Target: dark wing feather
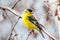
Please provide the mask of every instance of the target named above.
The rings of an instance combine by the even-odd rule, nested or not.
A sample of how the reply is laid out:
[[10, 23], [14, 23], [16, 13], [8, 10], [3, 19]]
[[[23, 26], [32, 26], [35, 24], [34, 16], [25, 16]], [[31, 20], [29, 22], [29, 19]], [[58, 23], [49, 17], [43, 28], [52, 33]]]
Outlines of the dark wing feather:
[[42, 33], [43, 38], [45, 38], [42, 32], [42, 27], [45, 27], [43, 25], [39, 24], [37, 20], [36, 20], [34, 16], [28, 16], [29, 21], [36, 25], [40, 30], [41, 35]]
[[38, 23], [34, 16], [28, 16], [29, 21], [36, 25], [41, 31], [40, 25], [42, 25]]
[[[29, 21], [31, 21], [34, 24], [40, 29], [43, 27], [43, 28], [46, 28], [41, 24], [38, 23], [38, 21], [35, 18], [34, 16], [28, 16]], [[40, 27], [42, 27], [40, 28]]]

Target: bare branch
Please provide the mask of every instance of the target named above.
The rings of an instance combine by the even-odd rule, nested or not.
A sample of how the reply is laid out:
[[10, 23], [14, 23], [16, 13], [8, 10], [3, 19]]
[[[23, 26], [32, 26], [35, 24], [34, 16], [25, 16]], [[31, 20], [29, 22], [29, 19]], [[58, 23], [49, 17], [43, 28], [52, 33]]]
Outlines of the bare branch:
[[[11, 28], [14, 28], [12, 27], [13, 25], [13, 24], [8, 15], [7, 14], [6, 10], [3, 9], [4, 13], [3, 14], [5, 13], [12, 25]], [[17, 0], [13, 6], [12, 7], [13, 10], [14, 8], [20, 0]], [[12, 31], [10, 35], [9, 35], [11, 39], [12, 34], [11, 36], [12, 33]], [[14, 31], [16, 34], [15, 28]], [[17, 36], [15, 37], [17, 38]], [[18, 40], [19, 39], [17, 39], [17, 40]]]
[[3, 9], [9, 10], [11, 12], [18, 17], [22, 18], [21, 17], [21, 15], [16, 11], [6, 6], [4, 6], [0, 5], [0, 8]]
[[11, 22], [10, 18], [6, 12], [6, 10], [3, 10], [6, 15], [13, 26], [12, 20]]
[[30, 32], [29, 33], [26, 39], [27, 40], [28, 40], [29, 36], [32, 34], [33, 30]]
[[58, 40], [58, 38], [54, 36], [47, 31], [43, 28], [42, 27], [42, 31], [48, 35], [48, 36], [54, 40]]
[[21, 0], [19, 0], [17, 1], [16, 2], [12, 7], [13, 10], [14, 8], [20, 1]]
[[18, 18], [18, 19], [11, 30], [11, 33], [9, 38], [7, 39], [10, 40], [10, 38], [14, 29], [20, 18]]

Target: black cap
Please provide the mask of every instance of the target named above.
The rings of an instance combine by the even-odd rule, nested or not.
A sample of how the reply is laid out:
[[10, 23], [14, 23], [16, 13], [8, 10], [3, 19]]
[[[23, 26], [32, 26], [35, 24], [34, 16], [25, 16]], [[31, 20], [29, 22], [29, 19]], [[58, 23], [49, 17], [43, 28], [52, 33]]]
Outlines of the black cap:
[[32, 10], [30, 9], [26, 9], [30, 12], [32, 12]]

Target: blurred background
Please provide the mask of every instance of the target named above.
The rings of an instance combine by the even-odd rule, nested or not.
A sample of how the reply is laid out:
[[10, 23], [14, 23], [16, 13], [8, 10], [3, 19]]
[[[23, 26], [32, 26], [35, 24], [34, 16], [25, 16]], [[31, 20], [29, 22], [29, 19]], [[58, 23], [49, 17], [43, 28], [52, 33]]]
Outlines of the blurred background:
[[[54, 35], [55, 37], [59, 37], [60, 36], [60, 34], [59, 34], [59, 29], [60, 29], [60, 12], [59, 11], [60, 11], [60, 5], [59, 4], [60, 4], [60, 1], [59, 0], [53, 0], [53, 1], [52, 0], [0, 0], [0, 7], [1, 5], [6, 6], [12, 9], [13, 9], [19, 13], [20, 13], [20, 15], [22, 15], [24, 10], [28, 8], [32, 9], [34, 14], [33, 14], [36, 18], [38, 20], [39, 23], [45, 26], [46, 29], [51, 34]], [[18, 17], [11, 12], [10, 11], [6, 10], [5, 11], [4, 10], [0, 8], [0, 40], [8, 40], [9, 37], [10, 36], [11, 30], [16, 22], [18, 20], [18, 23], [16, 25], [12, 33], [12, 35], [11, 38], [14, 38], [13, 40], [26, 40], [26, 39], [30, 31], [25, 27], [25, 25], [22, 23], [21, 19], [18, 20]], [[45, 37], [45, 39], [42, 36], [39, 32], [37, 36], [35, 39], [33, 35], [31, 35], [29, 37], [28, 40], [53, 40], [47, 35], [45, 33], [43, 33]], [[16, 34], [16, 36], [14, 36]], [[57, 40], [59, 40], [58, 38]], [[12, 40], [12, 39], [11, 40]]]

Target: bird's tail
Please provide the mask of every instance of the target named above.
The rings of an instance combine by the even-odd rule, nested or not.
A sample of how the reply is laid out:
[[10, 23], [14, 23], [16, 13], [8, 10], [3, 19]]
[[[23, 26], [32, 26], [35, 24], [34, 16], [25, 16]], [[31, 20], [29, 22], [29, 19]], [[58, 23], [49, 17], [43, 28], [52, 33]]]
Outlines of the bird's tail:
[[45, 38], [43, 32], [42, 34], [42, 29], [40, 32], [43, 38]]

